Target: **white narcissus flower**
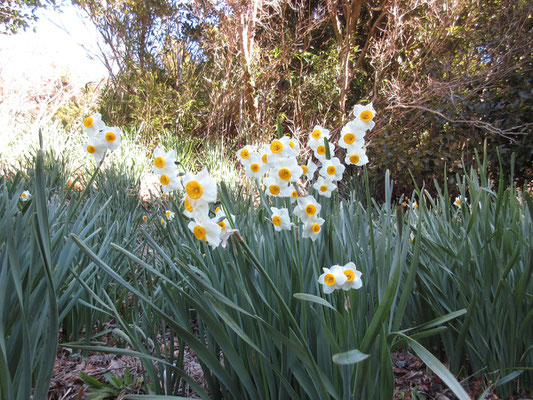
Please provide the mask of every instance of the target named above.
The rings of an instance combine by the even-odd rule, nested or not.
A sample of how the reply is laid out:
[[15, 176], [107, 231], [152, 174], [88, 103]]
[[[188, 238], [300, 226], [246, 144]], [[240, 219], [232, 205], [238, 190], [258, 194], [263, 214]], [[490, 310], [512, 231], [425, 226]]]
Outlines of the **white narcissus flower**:
[[[221, 228], [221, 237], [225, 235], [226, 233], [226, 228], [228, 228], [227, 219], [225, 212], [223, 211], [221, 207], [217, 207], [215, 210], [215, 218], [213, 219]], [[234, 222], [235, 220], [235, 215], [231, 214], [231, 217]]]
[[322, 176], [321, 175], [313, 185], [313, 189], [314, 187], [322, 197], [323, 196], [327, 198], [330, 198], [332, 193], [337, 187], [335, 183], [333, 181]]
[[291, 139], [286, 136], [281, 137], [283, 138], [275, 139], [271, 142], [267, 148], [267, 156], [269, 164], [273, 165], [274, 161], [275, 161], [281, 158], [286, 158], [290, 156], [295, 152], [291, 146]]
[[314, 178], [315, 173], [318, 168], [318, 167], [310, 158], [307, 162], [307, 164], [301, 165], [302, 170], [304, 174], [309, 180], [313, 180]]
[[341, 164], [340, 160], [335, 157], [328, 160], [324, 160], [322, 163], [322, 167], [319, 172], [320, 175], [326, 178], [334, 181], [338, 181], [342, 180], [342, 176], [345, 170], [345, 166]]
[[[287, 190], [289, 193], [289, 195], [285, 197], [290, 197], [291, 201], [291, 203], [296, 202], [299, 197], [301, 196], [298, 190], [294, 187], [289, 186], [287, 189]], [[282, 196], [280, 197], [284, 197], [286, 196]]]
[[338, 143], [339, 146], [346, 149], [350, 146], [357, 146], [362, 147], [364, 144], [364, 138], [366, 131], [364, 130], [358, 129], [357, 125], [352, 121], [344, 126], [341, 131], [340, 136]]
[[288, 154], [289, 157], [296, 157], [299, 155], [300, 151], [300, 144], [297, 139], [293, 138], [290, 138], [288, 142], [289, 147]]
[[165, 194], [175, 190], [181, 189], [182, 185], [180, 178], [177, 175], [173, 174], [162, 174], [159, 176], [159, 180], [162, 186], [163, 195], [164, 194]]
[[319, 234], [321, 231], [321, 227], [325, 221], [325, 220], [315, 215], [315, 216], [309, 218], [305, 221], [302, 234], [303, 238], [310, 238], [313, 242], [317, 239]]
[[209, 203], [204, 200], [198, 199], [200, 200], [196, 200], [190, 199], [187, 195], [184, 200], [184, 207], [185, 211], [182, 213], [189, 218], [193, 218], [195, 213], [203, 214], [207, 216], [209, 212]]
[[293, 195], [295, 191], [295, 190], [294, 186], [290, 185], [286, 185], [288, 186], [282, 186], [280, 194], [279, 193], [278, 197], [287, 198], [291, 198], [291, 202], [292, 201], [294, 200]]
[[295, 157], [290, 157], [288, 158], [280, 158], [276, 160], [270, 173], [270, 174], [281, 181], [286, 182], [295, 182], [299, 179], [302, 174], [302, 169], [299, 165]]
[[323, 285], [323, 290], [324, 294], [328, 294], [332, 293], [336, 289], [340, 289], [347, 279], [347, 276], [345, 275], [342, 267], [338, 265], [335, 265], [330, 268], [323, 268], [324, 273], [319, 276], [318, 282]]
[[242, 163], [245, 169], [245, 176], [252, 178], [261, 178], [267, 171], [266, 164], [262, 162], [260, 157], [258, 153], [252, 153], [248, 158], [246, 164]]
[[93, 135], [95, 136], [90, 136], [86, 145], [86, 149], [88, 153], [92, 155], [98, 161], [102, 159], [106, 153], [107, 147], [105, 139], [102, 135]]
[[274, 196], [285, 197], [281, 195], [286, 192], [288, 185], [288, 183], [275, 178], [269, 176], [265, 178], [263, 182], [265, 187], [265, 191], [267, 195], [272, 196]]
[[288, 212], [289, 211], [285, 208], [280, 209], [275, 207], [271, 207], [272, 212], [271, 221], [273, 224], [276, 231], [286, 230], [290, 230], [292, 225]]
[[267, 170], [271, 167], [270, 163], [269, 154], [271, 155], [271, 154], [268, 143], [261, 146], [261, 147], [258, 151], [258, 153], [264, 166]]
[[207, 202], [212, 202], [216, 201], [217, 195], [217, 188], [216, 184], [212, 179], [206, 169], [205, 169], [194, 175], [190, 173], [186, 174], [183, 179], [183, 184], [188, 196], [193, 200], [197, 200], [201, 199]]
[[362, 279], [361, 281], [362, 272], [357, 270], [355, 264], [352, 262], [348, 262], [342, 269], [342, 273], [347, 277], [346, 281], [339, 287], [346, 291], [352, 289], [358, 289], [362, 287]]
[[167, 225], [167, 223], [164, 218], [160, 218], [160, 222], [161, 226], [166, 227]]
[[27, 190], [24, 190], [20, 195], [20, 200], [25, 202], [31, 199], [32, 197], [31, 193]]
[[321, 209], [321, 205], [311, 196], [307, 196], [305, 197], [301, 197], [296, 200], [298, 204], [294, 209], [294, 214], [300, 218], [303, 222], [305, 222], [317, 216]]
[[371, 102], [367, 105], [356, 104], [354, 107], [353, 113], [355, 117], [354, 121], [352, 121], [359, 130], [364, 130], [365, 132], [372, 129], [375, 125], [373, 119], [376, 113]]
[[317, 143], [319, 144], [323, 144], [325, 138], [329, 140], [330, 136], [330, 132], [329, 130], [324, 128], [319, 125], [315, 125], [312, 132], [309, 135], [308, 144], [311, 148], [311, 144]]
[[[324, 143], [320, 144], [315, 148], [310, 147], [313, 149], [315, 158], [316, 158], [321, 161], [323, 161], [327, 159], [327, 152], [326, 147]], [[335, 146], [331, 143], [328, 142], [328, 144], [330, 156], [333, 156], [335, 153]]]
[[89, 137], [94, 136], [104, 129], [105, 125], [103, 121], [102, 120], [101, 115], [100, 113], [97, 113], [85, 118], [82, 123], [82, 126], [84, 130], [89, 136]]
[[364, 165], [368, 163], [368, 158], [366, 154], [366, 151], [364, 147], [350, 146], [347, 148], [345, 162], [348, 165], [355, 165], [360, 166]]
[[165, 213], [166, 218], [169, 220], [173, 220], [175, 216], [175, 213], [170, 210], [166, 210]]
[[[458, 207], [460, 207], [462, 203], [461, 198], [461, 196], [457, 196], [454, 201], [453, 204]], [[466, 196], [465, 198], [465, 203], [466, 201]]]
[[176, 154], [174, 150], [171, 150], [167, 152], [160, 146], [157, 146], [155, 149], [153, 154], [154, 158], [154, 173], [160, 175], [164, 174], [169, 175], [177, 175], [177, 167], [175, 163], [176, 159]]
[[251, 162], [250, 160], [250, 156], [255, 153], [257, 153], [257, 146], [251, 145], [247, 145], [237, 151], [237, 156], [241, 164], [245, 166], [249, 164]]
[[105, 126], [102, 132], [104, 138], [106, 143], [107, 148], [112, 151], [118, 149], [122, 139], [122, 133], [119, 127], [109, 127]]
[[197, 239], [205, 241], [210, 244], [213, 248], [218, 246], [221, 240], [220, 236], [222, 229], [220, 225], [219, 225], [208, 217], [202, 214], [195, 214], [195, 219], [189, 222], [188, 227]]

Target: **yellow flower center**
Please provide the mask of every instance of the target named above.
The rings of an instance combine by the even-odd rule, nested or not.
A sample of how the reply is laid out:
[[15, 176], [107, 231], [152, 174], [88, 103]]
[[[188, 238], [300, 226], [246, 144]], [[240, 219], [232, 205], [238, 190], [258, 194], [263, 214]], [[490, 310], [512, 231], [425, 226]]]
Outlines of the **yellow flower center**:
[[164, 226], [166, 225], [166, 223], [164, 219], [161, 219], [160, 222], [161, 225]]
[[348, 144], [352, 144], [355, 140], [356, 138], [354, 134], [352, 133], [347, 133], [344, 137], [344, 141]]
[[349, 269], [348, 269], [344, 271], [344, 274], [347, 278], [347, 282], [350, 282], [354, 280], [355, 276], [355, 272], [353, 270]]
[[307, 174], [308, 170], [308, 169], [307, 165], [301, 165], [301, 166], [303, 173], [303, 174]]
[[456, 199], [458, 200], [455, 200], [455, 204], [459, 206], [460, 204], [461, 206], [461, 202], [460, 199]]
[[271, 144], [270, 146], [270, 150], [274, 153], [276, 154], [282, 151], [283, 149], [283, 144], [278, 140], [274, 140]]
[[287, 168], [281, 168], [279, 171], [279, 177], [283, 180], [288, 181], [291, 177], [291, 173], [289, 169]]
[[358, 155], [357, 154], [353, 154], [351, 155], [350, 155], [349, 159], [352, 164], [354, 164], [358, 163], [360, 159]]
[[164, 198], [168, 197], [167, 196], [167, 194], [166, 193], [162, 193], [161, 197]]
[[317, 129], [312, 132], [312, 136], [314, 139], [318, 139], [320, 138], [322, 133], [321, 130], [320, 130]]
[[87, 128], [89, 128], [93, 126], [94, 121], [92, 117], [86, 117], [83, 121], [83, 125]]
[[206, 233], [207, 233], [205, 228], [199, 225], [196, 225], [193, 229], [193, 233], [198, 240], [206, 240]]
[[326, 185], [321, 185], [320, 187], [320, 191], [323, 192], [327, 192], [328, 188]]
[[281, 217], [276, 215], [277, 216], [273, 216], [272, 219], [273, 224], [277, 226], [280, 226], [282, 222]]
[[169, 210], [167, 210], [165, 214], [167, 218], [171, 216], [172, 214], [173, 213]]
[[164, 174], [160, 176], [160, 181], [162, 185], [168, 185], [170, 182], [170, 180], [168, 176]]
[[295, 190], [293, 190], [291, 194], [292, 198], [298, 198], [299, 196], [297, 191]]
[[295, 145], [293, 141], [292, 140], [289, 142], [289, 146], [294, 149]]
[[326, 153], [326, 149], [325, 146], [321, 145], [317, 147], [317, 152], [319, 155], [323, 155]]
[[332, 165], [331, 165], [327, 167], [327, 170], [326, 170], [329, 175], [334, 175], [336, 172], [336, 167]]
[[107, 142], [114, 142], [116, 139], [116, 134], [113, 132], [110, 131], [106, 133], [105, 138]]
[[87, 148], [88, 153], [92, 154], [96, 152], [96, 150], [95, 146], [91, 145], [88, 145]]
[[369, 121], [373, 118], [373, 114], [372, 111], [368, 110], [363, 110], [360, 115], [360, 119], [364, 122], [368, 122]]
[[215, 210], [215, 214], [216, 214], [220, 211], [220, 207], [216, 207]]
[[278, 195], [280, 193], [280, 189], [279, 186], [274, 184], [275, 185], [270, 185], [269, 188], [270, 193], [274, 195]]
[[249, 158], [250, 154], [248, 150], [247, 149], [243, 149], [240, 154], [241, 156], [241, 158], [245, 159]]
[[336, 282], [336, 278], [335, 277], [332, 273], [329, 273], [325, 275], [324, 279], [325, 283], [329, 286], [333, 286]]
[[260, 168], [259, 164], [255, 163], [254, 163], [250, 165], [250, 168], [252, 172], [257, 173], [260, 169]]
[[226, 229], [226, 224], [224, 220], [219, 222], [218, 221], [218, 225], [223, 229], [221, 229], [222, 231]]
[[25, 198], [26, 198], [27, 194], [25, 193], [21, 193], [20, 197]]
[[203, 188], [201, 184], [198, 182], [194, 180], [192, 180], [186, 184], [186, 191], [189, 197], [193, 199], [198, 199], [202, 196], [203, 192]]
[[166, 162], [164, 158], [162, 157], [157, 157], [154, 161], [155, 166], [158, 168], [163, 168], [165, 166]]
[[308, 204], [305, 209], [305, 213], [310, 216], [313, 216], [316, 212], [316, 206], [313, 204]]
[[414, 203], [413, 206], [414, 208], [418, 208], [418, 204], [416, 203]]
[[144, 222], [148, 221], [148, 218], [145, 214], [143, 217], [143, 221], [146, 221]]
[[321, 228], [319, 224], [313, 224], [311, 228], [312, 232], [317, 233], [321, 230]]
[[267, 164], [268, 163], [267, 158], [267, 154], [263, 154], [262, 158], [261, 159], [264, 164]]
[[193, 210], [193, 208], [190, 203], [189, 198], [190, 197], [186, 197], [184, 203], [184, 207], [187, 211], [192, 212]]

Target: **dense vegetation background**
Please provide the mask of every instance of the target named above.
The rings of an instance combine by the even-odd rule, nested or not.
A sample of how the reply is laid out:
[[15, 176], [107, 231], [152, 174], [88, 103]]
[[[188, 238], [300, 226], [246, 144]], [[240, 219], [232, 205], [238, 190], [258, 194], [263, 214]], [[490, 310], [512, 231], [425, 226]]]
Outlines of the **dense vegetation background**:
[[[441, 181], [444, 170], [450, 176], [470, 164], [474, 151], [488, 140], [491, 169], [498, 169], [497, 148], [508, 171], [512, 151], [517, 158], [515, 175], [521, 184], [533, 180], [532, 158], [533, 54], [533, 4], [526, 0], [313, 0], [193, 0], [189, 1], [161, 0], [136, 1], [130, 0], [73, 0], [94, 22], [108, 47], [101, 55], [112, 76], [99, 97], [98, 109], [112, 124], [135, 127], [147, 143], [162, 133], [184, 139], [200, 148], [202, 142], [222, 140], [231, 147], [272, 135], [279, 116], [285, 129], [297, 137], [307, 134], [316, 123], [338, 131], [355, 102], [372, 102], [378, 111], [376, 129], [370, 134], [371, 173], [374, 178], [381, 178], [385, 169], [390, 169], [399, 191], [406, 191], [413, 175], [419, 183], [431, 184], [433, 177]], [[27, 24], [23, 10], [57, 4], [61, 2], [17, 0], [2, 6], [0, 22], [8, 29], [15, 30]], [[66, 124], [71, 124], [78, 112], [69, 112], [68, 106], [56, 115]]]

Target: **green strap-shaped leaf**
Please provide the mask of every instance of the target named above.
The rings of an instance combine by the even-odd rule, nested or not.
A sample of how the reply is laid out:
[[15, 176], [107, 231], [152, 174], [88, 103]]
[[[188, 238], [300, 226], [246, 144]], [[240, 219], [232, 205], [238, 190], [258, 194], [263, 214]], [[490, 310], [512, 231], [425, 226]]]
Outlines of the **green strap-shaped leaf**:
[[333, 362], [340, 365], [350, 365], [358, 363], [368, 358], [370, 356], [367, 354], [365, 354], [356, 349], [345, 352], [334, 354], [332, 357]]
[[320, 297], [314, 295], [303, 293], [296, 293], [292, 296], [300, 300], [311, 302], [328, 307], [336, 311], [337, 311], [328, 301]]

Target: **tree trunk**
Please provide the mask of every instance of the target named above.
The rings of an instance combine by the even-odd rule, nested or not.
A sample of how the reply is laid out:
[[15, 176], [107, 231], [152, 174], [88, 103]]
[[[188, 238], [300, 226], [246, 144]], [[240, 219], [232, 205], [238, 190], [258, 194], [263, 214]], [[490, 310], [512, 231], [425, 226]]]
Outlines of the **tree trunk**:
[[227, 2], [233, 9], [238, 20], [238, 29], [241, 64], [243, 71], [243, 80], [246, 104], [247, 104], [250, 116], [254, 122], [259, 123], [258, 100], [255, 94], [256, 89], [252, 71], [255, 40], [255, 31], [258, 12], [262, 5], [262, 0], [254, 0], [248, 1], [234, 0]]
[[[328, 10], [335, 34], [340, 53], [341, 68], [338, 80], [338, 85], [340, 90], [339, 103], [339, 112], [344, 115], [346, 107], [346, 97], [353, 77], [353, 73], [350, 59], [352, 46], [355, 38], [355, 32], [361, 9], [364, 0], [328, 0]], [[345, 23], [344, 28], [339, 17], [339, 8], [342, 8], [342, 12], [345, 18]]]

